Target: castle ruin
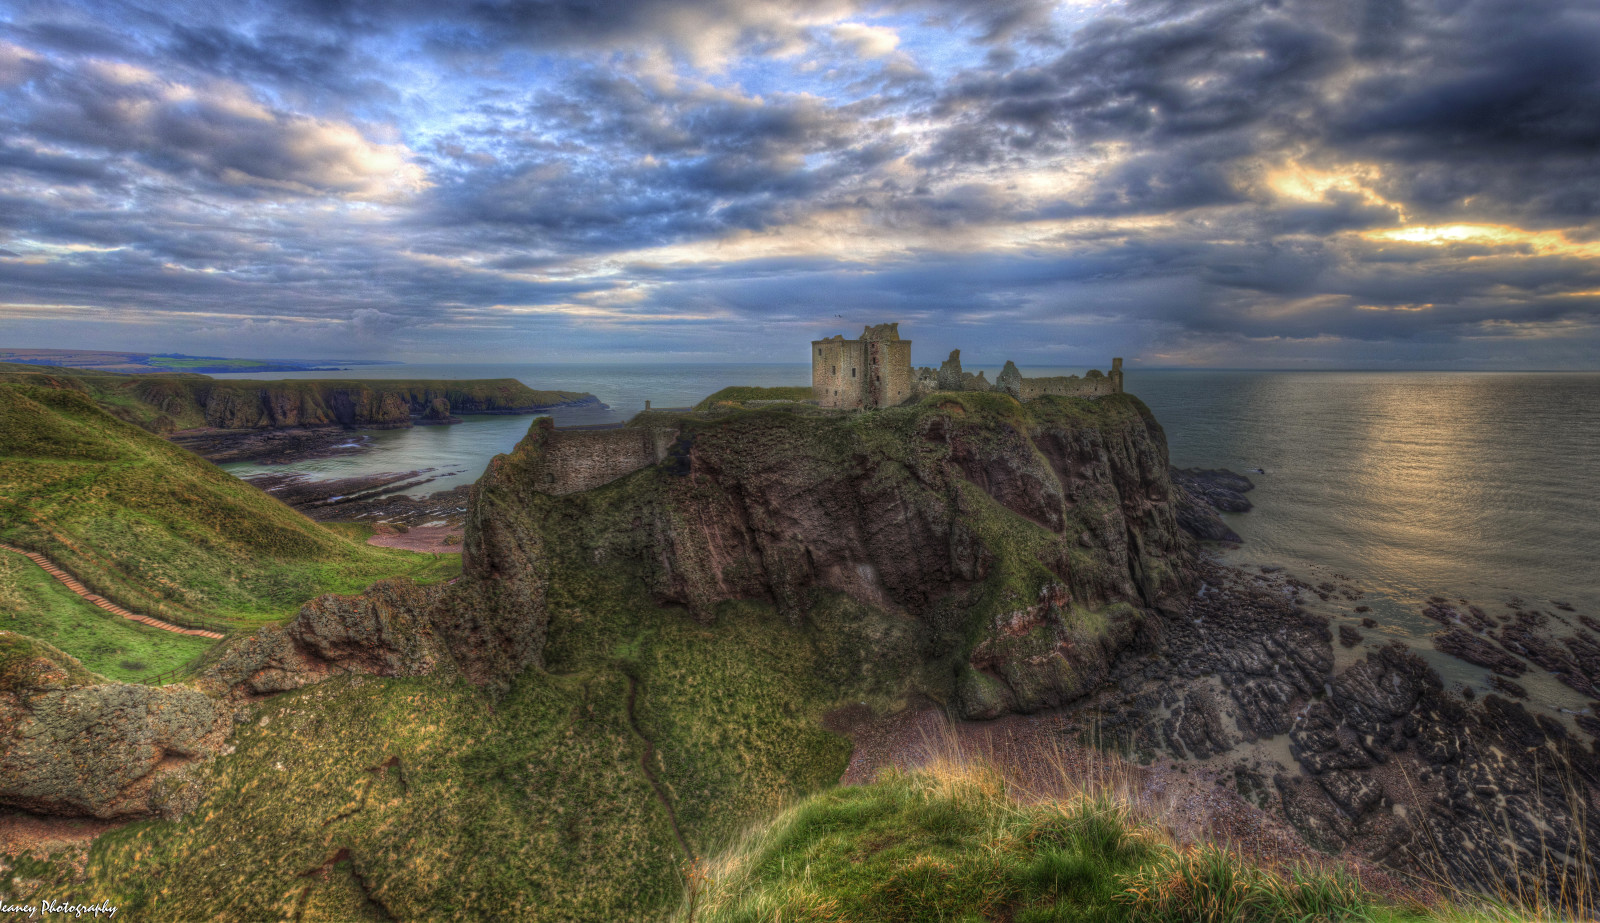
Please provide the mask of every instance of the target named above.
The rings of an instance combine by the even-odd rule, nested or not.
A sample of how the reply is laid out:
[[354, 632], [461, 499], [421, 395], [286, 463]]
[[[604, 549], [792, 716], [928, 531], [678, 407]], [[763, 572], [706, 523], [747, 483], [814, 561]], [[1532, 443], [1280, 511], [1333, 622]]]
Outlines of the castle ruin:
[[812, 342], [813, 397], [821, 407], [856, 410], [890, 407], [935, 391], [991, 391], [1007, 393], [1021, 402], [1045, 396], [1092, 398], [1123, 392], [1122, 358], [1114, 358], [1109, 375], [1094, 369], [1083, 375], [1024, 378], [1010, 360], [992, 385], [981, 371], [976, 375], [962, 371], [959, 350], [953, 350], [937, 371], [927, 367], [912, 370], [910, 363], [911, 341], [900, 339], [897, 322], [866, 327], [858, 340], [847, 340], [841, 335]]
[[[1123, 391], [1122, 359], [1113, 359], [1110, 375], [1091, 370], [1084, 376], [1024, 378], [1010, 360], [992, 385], [983, 373], [973, 374], [962, 370], [959, 350], [952, 351], [937, 371], [926, 367], [913, 370], [910, 361], [911, 341], [900, 339], [896, 322], [866, 327], [858, 340], [845, 340], [842, 335], [811, 342], [814, 402], [822, 407], [855, 410], [886, 408], [938, 391], [1003, 392], [1022, 402], [1048, 396], [1095, 398]], [[530, 465], [526, 475], [534, 490], [557, 496], [593, 489], [650, 466], [680, 458], [684, 449], [678, 444], [682, 414], [696, 414], [689, 408], [652, 408], [647, 401], [645, 412], [626, 425], [557, 428], [549, 416], [538, 419], [528, 435]], [[751, 401], [750, 406], [788, 401]]]
[[813, 394], [819, 406], [846, 409], [874, 409], [899, 405], [912, 397], [910, 355], [911, 341], [900, 339], [897, 322], [865, 327], [859, 340], [847, 340], [841, 335], [812, 342]]

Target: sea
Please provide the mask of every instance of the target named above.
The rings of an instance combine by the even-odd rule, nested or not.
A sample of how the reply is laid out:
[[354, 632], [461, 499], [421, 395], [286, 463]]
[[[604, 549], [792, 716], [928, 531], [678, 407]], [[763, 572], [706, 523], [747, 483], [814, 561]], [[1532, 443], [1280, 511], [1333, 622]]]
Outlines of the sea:
[[[1358, 586], [1378, 629], [1365, 629], [1365, 647], [1395, 639], [1411, 644], [1454, 683], [1488, 692], [1486, 672], [1431, 650], [1425, 639], [1441, 627], [1419, 614], [1430, 597], [1465, 600], [1494, 612], [1517, 606], [1600, 619], [1600, 373], [1131, 370], [1126, 371], [1125, 388], [1145, 401], [1165, 429], [1173, 464], [1182, 467], [1227, 468], [1252, 478], [1254, 510], [1224, 517], [1245, 541], [1224, 558], [1243, 567], [1281, 567], [1315, 584], [1326, 578]], [[347, 372], [216, 375], [220, 378], [515, 378], [534, 388], [591, 392], [607, 407], [558, 408], [551, 413], [558, 425], [621, 422], [645, 407], [689, 406], [726, 385], [809, 385], [810, 365], [529, 365], [413, 364], [361, 368]], [[455, 426], [372, 431], [372, 448], [359, 454], [267, 467], [245, 463], [222, 466], [240, 477], [271, 471], [326, 478], [431, 468], [438, 476], [424, 492], [474, 481], [495, 454], [509, 451], [530, 427], [526, 416], [483, 416]], [[1592, 706], [1564, 687], [1530, 673], [1522, 683], [1550, 708], [1581, 711]], [[1357, 625], [1356, 603], [1336, 597], [1332, 602], [1311, 600], [1343, 624]], [[1023, 375], [1082, 374], [1083, 368], [1023, 368]]]

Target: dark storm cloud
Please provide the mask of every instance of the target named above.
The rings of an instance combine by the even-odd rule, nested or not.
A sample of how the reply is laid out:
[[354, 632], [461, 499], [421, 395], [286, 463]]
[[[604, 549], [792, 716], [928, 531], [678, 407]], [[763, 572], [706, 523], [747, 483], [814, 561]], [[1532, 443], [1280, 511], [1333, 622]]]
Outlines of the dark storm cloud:
[[1397, 196], [1434, 208], [1458, 207], [1532, 219], [1594, 219], [1600, 212], [1600, 46], [1600, 9], [1590, 2], [1542, 5], [1536, 10], [1525, 4], [1481, 0], [1445, 10], [1414, 11], [1407, 15], [1416, 37], [1413, 48], [1392, 51], [1352, 85], [1336, 110], [1328, 140], [1335, 145], [1404, 165], [1394, 189]]
[[[0, 25], [0, 242], [8, 253], [0, 278], [17, 303], [114, 304], [131, 316], [224, 315], [276, 336], [298, 323], [329, 325], [376, 348], [443, 349], [435, 330], [502, 329], [571, 335], [585, 322], [628, 343], [648, 343], [675, 317], [674, 349], [702, 336], [706, 350], [764, 322], [796, 324], [821, 309], [891, 315], [927, 328], [920, 345], [953, 339], [1021, 354], [1077, 343], [1131, 353], [1259, 355], [1249, 343], [1330, 343], [1331, 356], [1426, 356], [1440, 345], [1557, 329], [1600, 347], [1595, 248], [1600, 225], [1600, 9], [1579, 0], [1529, 6], [1496, 0], [1195, 0], [1136, 0], [1090, 9], [1023, 0], [512, 2], [328, 2], [37, 4], [20, 1]], [[1419, 244], [1363, 235], [1408, 224], [1563, 229], [1565, 237], [1486, 236]]]
[[592, 0], [470, 0], [454, 2], [351, 0], [301, 0], [286, 5], [296, 15], [352, 33], [388, 29], [398, 21], [432, 27], [435, 44], [457, 51], [476, 52], [512, 45], [543, 49], [583, 49], [627, 47], [665, 43], [680, 51], [694, 52], [710, 39], [743, 47], [781, 46], [793, 40], [797, 30], [813, 18], [840, 18], [858, 12], [890, 13], [908, 11], [926, 16], [941, 27], [973, 29], [981, 41], [996, 42], [1042, 31], [1048, 24], [1053, 4], [1045, 0], [893, 0], [881, 4], [848, 0]]
[[814, 97], [782, 94], [756, 98], [700, 84], [660, 86], [641, 79], [593, 71], [539, 95], [517, 112], [497, 113], [497, 132], [511, 127], [542, 140], [541, 150], [531, 159], [525, 149], [485, 164], [463, 166], [429, 198], [445, 219], [460, 224], [495, 224], [497, 234], [516, 233], [563, 245], [622, 249], [780, 224], [818, 203], [841, 198], [875, 167], [902, 152], [888, 137], [889, 121], [865, 119], [851, 107], [833, 107]]
[[104, 159], [47, 153], [19, 148], [0, 142], [0, 171], [25, 171], [52, 182], [67, 183], [93, 182], [98, 184], [108, 182], [115, 174]]
[[379, 69], [378, 61], [363, 61], [353, 42], [335, 33], [313, 34], [282, 32], [248, 35], [216, 25], [192, 26], [180, 24], [173, 27], [165, 53], [191, 67], [245, 82], [266, 82], [279, 87], [327, 95], [335, 102], [389, 95], [373, 72]]
[[1167, 10], [1147, 11], [1141, 16], [1110, 16], [1083, 27], [1060, 57], [1040, 65], [1001, 73], [976, 73], [957, 84], [941, 101], [945, 110], [980, 112], [987, 122], [1016, 129], [1031, 138], [1086, 141], [1130, 139], [1171, 140], [1259, 125], [1266, 117], [1300, 109], [1339, 61], [1338, 42], [1315, 23], [1326, 16], [1303, 17], [1286, 8], [1230, 2], [1192, 5], [1175, 18]]

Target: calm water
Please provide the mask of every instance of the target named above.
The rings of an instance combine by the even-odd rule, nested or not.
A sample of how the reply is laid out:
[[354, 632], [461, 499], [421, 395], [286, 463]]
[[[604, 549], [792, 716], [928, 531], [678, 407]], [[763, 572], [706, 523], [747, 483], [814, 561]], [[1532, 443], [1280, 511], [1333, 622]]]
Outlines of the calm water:
[[1265, 469], [1251, 495], [1258, 509], [1228, 518], [1257, 559], [1324, 564], [1413, 600], [1436, 594], [1501, 600], [1520, 593], [1533, 605], [1553, 599], [1571, 602], [1581, 613], [1600, 614], [1600, 374], [1474, 373], [1273, 373], [1174, 371], [1144, 374], [1130, 384], [1163, 422], [1176, 465]]
[[[1225, 517], [1246, 543], [1226, 557], [1238, 564], [1278, 564], [1313, 582], [1345, 574], [1369, 594], [1360, 601], [1381, 626], [1364, 632], [1370, 644], [1395, 639], [1412, 644], [1447, 680], [1488, 692], [1486, 671], [1432, 650], [1427, 639], [1441, 627], [1419, 613], [1429, 595], [1469, 600], [1495, 615], [1517, 597], [1530, 607], [1573, 618], [1550, 605], [1560, 600], [1595, 618], [1600, 612], [1600, 373], [1338, 373], [1169, 371], [1129, 374], [1128, 388], [1146, 401], [1164, 425], [1175, 465], [1266, 470], [1252, 475], [1254, 511]], [[1520, 678], [1534, 704], [1551, 709], [1587, 710], [1584, 698], [1537, 669]], [[1361, 615], [1337, 597], [1330, 605], [1311, 599], [1312, 606], [1353, 626]], [[1335, 646], [1342, 663], [1360, 655]]]
[[[737, 385], [778, 386], [810, 383], [810, 366], [739, 365], [681, 366], [416, 364], [378, 367], [331, 373], [221, 374], [212, 377], [234, 379], [417, 379], [515, 378], [534, 388], [594, 393], [608, 408], [557, 408], [549, 414], [561, 425], [621, 422], [643, 409], [647, 399], [657, 407], [691, 406], [722, 387]], [[469, 416], [464, 424], [366, 432], [374, 440], [372, 450], [356, 455], [266, 467], [247, 463], [228, 464], [221, 467], [242, 478], [261, 473], [301, 473], [321, 479], [432, 468], [441, 476], [420, 489], [423, 494], [474, 482], [494, 455], [510, 451], [529, 430], [533, 417], [514, 416]]]
[[[1311, 578], [1344, 573], [1370, 593], [1366, 600], [1389, 634], [1416, 639], [1439, 629], [1416, 613], [1422, 600], [1436, 594], [1496, 607], [1516, 595], [1538, 609], [1560, 599], [1595, 617], [1600, 610], [1600, 374], [1480, 373], [1329, 373], [1132, 370], [1126, 386], [1150, 405], [1165, 428], [1175, 465], [1265, 470], [1251, 496], [1257, 509], [1228, 518], [1247, 543], [1229, 557], [1240, 563], [1273, 563]], [[340, 374], [349, 377], [518, 378], [531, 386], [593, 392], [611, 409], [555, 411], [559, 423], [592, 423], [626, 419], [650, 399], [658, 406], [686, 406], [727, 385], [808, 385], [809, 366], [566, 366], [416, 365], [372, 368]], [[531, 425], [528, 417], [480, 417], [462, 425], [376, 432], [373, 452], [277, 468], [323, 477], [433, 467], [452, 473], [427, 490], [473, 481], [493, 454], [509, 450]], [[1483, 671], [1437, 655], [1446, 676], [1479, 685]], [[1082, 369], [1024, 369], [1026, 374], [1062, 374]], [[263, 468], [236, 464], [227, 468], [243, 476]], [[325, 373], [289, 373], [271, 377], [327, 377]]]

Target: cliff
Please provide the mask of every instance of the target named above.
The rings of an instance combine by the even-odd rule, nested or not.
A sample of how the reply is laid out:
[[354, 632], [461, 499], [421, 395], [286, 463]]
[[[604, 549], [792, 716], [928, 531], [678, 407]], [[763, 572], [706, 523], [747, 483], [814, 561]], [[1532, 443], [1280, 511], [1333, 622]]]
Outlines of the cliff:
[[164, 433], [194, 429], [251, 430], [317, 426], [400, 427], [412, 425], [414, 418], [429, 422], [447, 421], [457, 414], [510, 414], [533, 413], [553, 407], [600, 403], [591, 393], [535, 390], [513, 379], [442, 381], [386, 380], [221, 380], [193, 374], [155, 375], [121, 375], [0, 363], [0, 381], [71, 390], [86, 394], [115, 416], [153, 432]]
[[[1557, 796], [1487, 762], [1536, 761], [1555, 744], [1555, 724], [1487, 702], [1480, 710], [1505, 730], [1480, 731], [1411, 657], [1374, 655], [1337, 675], [1327, 624], [1296, 608], [1283, 587], [1207, 569], [1179, 524], [1180, 505], [1217, 502], [1204, 491], [1178, 495], [1160, 427], [1134, 396], [1016, 401], [1002, 393], [956, 393], [874, 413], [840, 414], [801, 405], [642, 415], [631, 428], [584, 433], [535, 425], [512, 453], [498, 457], [472, 491], [463, 578], [437, 587], [385, 580], [358, 596], [318, 596], [291, 621], [228, 639], [189, 689], [108, 685], [58, 653], [30, 647], [8, 662], [0, 644], [1, 801], [64, 814], [167, 814], [97, 841], [87, 865], [31, 879], [23, 898], [97, 894], [140, 919], [666, 919], [692, 884], [718, 891], [716, 852], [792, 804], [841, 852], [836, 867], [866, 882], [906, 880], [933, 865], [862, 825], [887, 816], [875, 809], [837, 814], [801, 800], [860, 770], [841, 713], [893, 714], [920, 694], [975, 718], [1078, 701], [1083, 725], [1033, 718], [1002, 721], [1068, 735], [1087, 728], [1143, 749], [1206, 760], [1238, 739], [1280, 736], [1317, 781], [1236, 776], [1308, 835], [1345, 839], [1378, 822], [1382, 768], [1423, 757], [1431, 774], [1421, 779], [1444, 832], [1490, 843], [1493, 798], [1473, 808], [1467, 796], [1492, 783], [1507, 801]], [[952, 854], [950, 815], [917, 795], [904, 812], [947, 858], [993, 868], [992, 835]], [[31, 395], [79, 421], [177, 451], [92, 409], [79, 394]], [[1, 428], [85, 460], [102, 446], [72, 443], [77, 429], [43, 430], [48, 414]], [[821, 802], [894, 794], [896, 776], [875, 787], [841, 788]], [[746, 864], [781, 889], [792, 863]], [[776, 845], [818, 858], [781, 820]], [[1005, 912], [1057, 901], [1053, 892], [1013, 902]], [[98, 714], [115, 717], [113, 732], [84, 733]], [[61, 508], [33, 503], [28, 514], [62, 520]], [[1580, 825], [1545, 807], [1559, 835]], [[1514, 833], [1526, 845], [1547, 828], [1529, 825]], [[233, 728], [225, 745], [204, 732], [220, 724]], [[1067, 879], [1027, 872], [1038, 889]], [[214, 703], [210, 720], [192, 696]]]
[[203, 791], [191, 766], [221, 750], [238, 708], [262, 696], [296, 689], [343, 673], [394, 677], [424, 675], [449, 662], [450, 654], [436, 642], [430, 619], [441, 590], [392, 579], [378, 583], [359, 596], [324, 595], [306, 604], [294, 619], [235, 639], [216, 653], [194, 685], [150, 686], [112, 682], [85, 669], [77, 659], [45, 642], [0, 630], [0, 805], [45, 814], [113, 818], [180, 814], [193, 807]]
[[43, 554], [97, 593], [126, 608], [176, 624], [215, 628], [291, 616], [305, 601], [327, 592], [357, 592], [379, 578], [440, 571], [440, 563], [410, 553], [378, 548], [316, 524], [269, 495], [158, 437], [109, 415], [82, 391], [0, 383], [0, 541]]
[[109, 682], [85, 670], [77, 660], [45, 643], [0, 630], [0, 741], [0, 804], [36, 812], [109, 817], [156, 813], [170, 808], [180, 789], [159, 784], [163, 775], [216, 748], [226, 731], [225, 710], [207, 695], [187, 687], [152, 687]]
[[[1193, 542], [1178, 528], [1163, 431], [1137, 397], [1119, 394], [1096, 402], [1048, 399], [1024, 406], [1001, 394], [937, 395], [911, 406], [855, 416], [777, 409], [651, 421], [652, 432], [568, 433], [536, 425], [510, 455], [496, 457], [474, 490], [465, 544], [465, 574], [492, 593], [477, 608], [487, 652], [466, 657], [469, 675], [499, 683], [531, 663], [557, 667], [577, 655], [573, 626], [562, 625], [561, 607], [576, 608], [582, 621], [602, 623], [623, 599], [654, 607], [681, 607], [707, 623], [731, 600], [765, 600], [794, 625], [816, 621], [837, 595], [853, 603], [860, 621], [841, 626], [840, 657], [905, 665], [915, 677], [916, 691], [950, 702], [969, 717], [1040, 708], [1077, 698], [1105, 675], [1110, 656], [1132, 643], [1149, 608], [1177, 605], [1188, 588]], [[615, 462], [619, 437], [660, 461], [600, 487], [590, 474]]]

